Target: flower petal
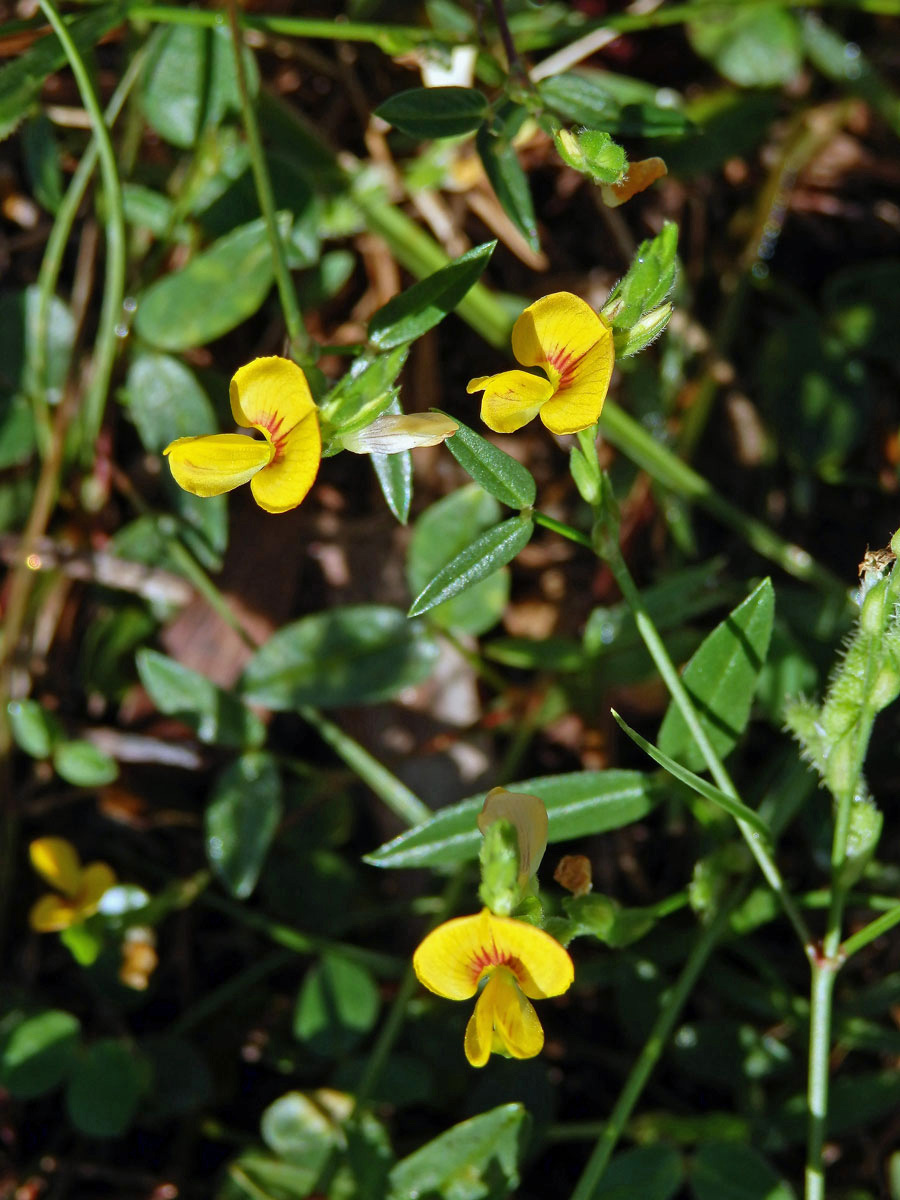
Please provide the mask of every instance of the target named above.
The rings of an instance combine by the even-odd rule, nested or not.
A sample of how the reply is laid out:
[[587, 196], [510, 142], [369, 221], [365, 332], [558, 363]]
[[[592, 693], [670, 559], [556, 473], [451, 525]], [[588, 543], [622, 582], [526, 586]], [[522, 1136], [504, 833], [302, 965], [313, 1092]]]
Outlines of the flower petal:
[[540, 419], [550, 431], [556, 434], [574, 433], [593, 425], [599, 418], [608, 389], [614, 363], [614, 351], [612, 330], [604, 324], [601, 338], [576, 364], [562, 382], [551, 400], [541, 408]]
[[526, 308], [516, 321], [512, 333], [512, 349], [517, 360], [524, 365], [545, 367], [555, 385], [563, 380], [576, 364], [601, 338], [607, 328], [588, 303], [571, 293], [561, 292], [547, 295]]
[[362, 430], [340, 437], [343, 448], [357, 454], [392, 454], [417, 447], [438, 445], [457, 432], [459, 424], [440, 413], [432, 412], [420, 414], [384, 414]]
[[492, 823], [501, 819], [509, 820], [516, 832], [519, 854], [519, 884], [524, 887], [538, 869], [547, 845], [548, 819], [545, 806], [537, 796], [514, 793], [498, 786], [489, 792], [477, 820], [479, 830], [484, 834]]
[[75, 847], [64, 838], [46, 837], [34, 840], [30, 843], [29, 850], [30, 860], [33, 868], [50, 886], [57, 889], [66, 896], [74, 897], [79, 890], [82, 874], [80, 858]]
[[73, 904], [60, 895], [52, 894], [46, 894], [37, 900], [30, 910], [28, 920], [30, 927], [37, 932], [58, 932], [67, 928], [76, 922], [78, 916]]
[[634, 195], [644, 190], [657, 180], [667, 174], [667, 167], [663, 159], [658, 157], [653, 157], [630, 162], [625, 177], [617, 183], [610, 185], [601, 185], [600, 189], [603, 202], [607, 207], [616, 207], [624, 203]]
[[489, 990], [494, 980], [490, 979], [486, 984], [478, 999], [465, 1031], [464, 1048], [467, 1059], [473, 1067], [482, 1067], [487, 1063], [492, 1049], [493, 1037], [493, 993]]
[[534, 999], [564, 993], [574, 980], [574, 968], [568, 953], [553, 937], [532, 925], [511, 918], [497, 917], [484, 908], [479, 914], [453, 919], [444, 923], [427, 935], [414, 954], [413, 965], [420, 982], [435, 993], [449, 999], [467, 999], [476, 993], [479, 979], [494, 966], [507, 966], [526, 995]]
[[243, 426], [253, 426], [266, 430], [276, 444], [316, 408], [304, 372], [295, 362], [278, 356], [258, 358], [240, 368], [232, 378], [229, 392], [233, 417], [236, 423]]
[[483, 389], [481, 420], [496, 432], [507, 433], [516, 431], [537, 415], [543, 405], [553, 394], [553, 386], [550, 381], [523, 371], [513, 370], [470, 381], [466, 388], [469, 393]]
[[234, 489], [252, 478], [273, 459], [276, 450], [268, 440], [259, 440], [240, 434], [217, 434], [204, 436], [178, 438], [162, 451], [167, 457], [174, 480], [185, 490], [201, 497], [215, 496]]
[[276, 457], [264, 470], [254, 475], [251, 481], [251, 488], [255, 500], [264, 510], [273, 513], [281, 513], [297, 507], [305, 497], [316, 477], [321, 459], [321, 437], [316, 410], [314, 406], [303, 419], [278, 440]]
[[82, 875], [81, 886], [75, 899], [75, 904], [78, 910], [80, 918], [87, 916], [96, 911], [100, 900], [107, 890], [114, 886], [116, 882], [115, 873], [109, 865], [103, 862], [92, 862], [85, 867]]
[[544, 1035], [540, 1021], [530, 1001], [525, 997], [508, 971], [500, 968], [484, 988], [493, 988], [492, 1003], [492, 1020], [493, 1028], [507, 1053], [513, 1057], [521, 1059], [532, 1057], [540, 1053], [544, 1043]]

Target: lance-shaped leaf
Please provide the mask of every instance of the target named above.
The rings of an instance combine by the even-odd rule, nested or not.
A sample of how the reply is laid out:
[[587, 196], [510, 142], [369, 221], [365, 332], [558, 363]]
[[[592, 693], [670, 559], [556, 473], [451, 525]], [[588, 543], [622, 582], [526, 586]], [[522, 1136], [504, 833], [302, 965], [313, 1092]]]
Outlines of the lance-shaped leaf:
[[[732, 750], [749, 720], [752, 700], [758, 677], [767, 656], [774, 615], [774, 592], [770, 579], [766, 579], [708, 635], [689, 661], [682, 675], [682, 681], [698, 713], [701, 723], [717, 754], [722, 758]], [[659, 734], [660, 750], [695, 770], [703, 770], [706, 764], [691, 735], [683, 716], [673, 701], [666, 712]]]
[[519, 515], [497, 525], [483, 533], [439, 571], [416, 598], [409, 610], [408, 616], [417, 616], [472, 586], [512, 560], [529, 541], [533, 531], [533, 521], [530, 515]]
[[533, 506], [536, 496], [536, 483], [530, 472], [516, 460], [454, 417], [460, 426], [453, 438], [448, 440], [447, 447], [462, 467], [484, 490], [509, 507], [519, 509]]
[[390, 300], [374, 314], [369, 323], [369, 340], [383, 351], [412, 341], [436, 325], [457, 306], [486, 268], [496, 244], [495, 240], [475, 247], [444, 267], [416, 283]]
[[486, 174], [505, 212], [521, 232], [532, 250], [537, 253], [540, 249], [536, 220], [528, 179], [520, 163], [514, 146], [503, 134], [496, 135], [486, 123], [480, 128], [476, 137], [476, 147]]
[[271, 755], [259, 752], [243, 755], [221, 775], [215, 786], [212, 799], [205, 813], [206, 850], [210, 865], [231, 893], [238, 898], [246, 898], [253, 891], [282, 815], [282, 787], [277, 767]]
[[768, 826], [756, 812], [683, 766], [642, 737], [625, 722], [615, 710], [611, 710], [613, 717], [628, 737], [655, 761], [672, 775], [702, 796], [726, 811], [737, 820], [742, 821], [767, 838], [771, 836]]
[[484, 95], [476, 89], [454, 86], [409, 89], [392, 96], [375, 110], [375, 115], [414, 138], [436, 138], [456, 136], [472, 132], [479, 127], [487, 111], [487, 101]]

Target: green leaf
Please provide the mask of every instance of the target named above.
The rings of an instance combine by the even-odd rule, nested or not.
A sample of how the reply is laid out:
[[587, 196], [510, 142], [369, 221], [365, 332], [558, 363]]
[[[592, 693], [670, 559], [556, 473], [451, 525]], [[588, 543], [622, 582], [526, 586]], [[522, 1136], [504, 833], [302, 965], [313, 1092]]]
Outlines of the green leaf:
[[337, 1057], [353, 1049], [374, 1026], [380, 1009], [380, 999], [377, 985], [367, 969], [336, 955], [325, 955], [320, 962], [307, 973], [298, 997], [293, 1020], [293, 1035], [316, 1053], [328, 1057]]
[[672, 775], [702, 796], [726, 811], [736, 819], [742, 820], [769, 839], [770, 833], [768, 826], [756, 812], [711, 784], [700, 776], [696, 775], [642, 737], [625, 722], [615, 710], [611, 710], [612, 715], [629, 738], [655, 761]]
[[55, 716], [43, 708], [37, 701], [30, 699], [9, 702], [7, 711], [13, 736], [18, 746], [33, 758], [44, 759], [49, 758], [55, 744], [63, 738], [62, 726]]
[[53, 765], [59, 775], [74, 786], [89, 788], [98, 787], [114, 781], [118, 775], [118, 765], [113, 758], [88, 741], [78, 739], [60, 742], [53, 747], [52, 756]]
[[[37, 285], [23, 291], [0, 293], [0, 469], [26, 461], [33, 450], [34, 440], [30, 411], [31, 400], [23, 400], [20, 406], [12, 402], [19, 396], [30, 397], [38, 390], [38, 381], [30, 377], [29, 363], [36, 339], [39, 298]], [[74, 336], [74, 320], [69, 309], [54, 295], [49, 303], [45, 360], [45, 379], [48, 403], [52, 405], [60, 401], [69, 367]]]
[[377, 108], [374, 114], [413, 138], [437, 138], [457, 136], [476, 131], [487, 113], [487, 100], [480, 91], [471, 88], [448, 86], [442, 87], [408, 89], [391, 97]]
[[531, 249], [536, 253], [540, 250], [535, 214], [528, 179], [520, 164], [516, 150], [510, 141], [503, 135], [496, 135], [487, 124], [481, 126], [476, 136], [476, 147], [488, 178], [504, 211], [520, 231]]
[[[37, 39], [28, 49], [15, 56], [0, 72], [0, 141], [11, 134], [36, 100], [47, 77], [67, 64], [67, 55], [56, 36], [51, 34]], [[90, 13], [66, 21], [69, 33], [82, 53], [89, 53], [111, 29], [122, 21], [121, 5], [115, 4], [102, 6]]]
[[261, 720], [236, 697], [220, 688], [207, 678], [161, 653], [146, 648], [137, 651], [136, 664], [141, 681], [159, 711], [167, 715], [178, 716], [192, 728], [202, 742], [240, 748], [259, 747], [265, 739], [265, 728]]
[[117, 1137], [126, 1132], [134, 1119], [147, 1076], [146, 1066], [124, 1042], [114, 1039], [102, 1039], [90, 1046], [78, 1060], [71, 1073], [66, 1093], [66, 1106], [70, 1119], [78, 1131], [88, 1136], [100, 1138]]
[[[141, 85], [138, 94], [144, 115], [153, 129], [172, 144], [185, 149], [193, 148], [202, 128], [217, 125], [228, 110], [239, 111], [240, 103], [230, 32], [227, 28], [205, 29], [201, 27], [175, 24], [157, 29], [150, 40]], [[245, 49], [244, 62], [250, 93], [255, 96], [258, 87], [258, 76], [253, 55]]]
[[585, 71], [566, 72], [543, 81], [538, 86], [539, 94], [546, 105], [569, 122], [617, 135], [651, 137], [678, 135], [691, 128], [691, 122], [677, 106], [663, 107], [642, 91], [616, 96], [612, 78], [608, 72]]
[[[411, 591], [417, 594], [434, 575], [481, 532], [496, 523], [500, 515], [500, 506], [475, 483], [458, 489], [429, 507], [416, 520], [408, 550], [406, 576]], [[431, 609], [430, 619], [443, 628], [479, 635], [491, 628], [501, 617], [509, 598], [509, 571], [502, 569], [493, 573], [463, 593]]]
[[388, 699], [407, 686], [418, 684], [430, 675], [437, 657], [437, 644], [421, 623], [410, 624], [397, 608], [373, 605], [349, 605], [332, 611], [309, 616], [282, 628], [266, 642], [248, 663], [239, 686], [247, 699], [274, 709], [290, 709], [307, 704], [325, 707], [349, 704], [366, 704]]
[[408, 1200], [412, 1196], [443, 1197], [454, 1200], [503, 1200], [517, 1187], [519, 1180], [519, 1163], [525, 1148], [531, 1120], [522, 1104], [506, 1104], [456, 1125], [395, 1165], [390, 1173], [387, 1200]]
[[300, 1197], [309, 1195], [334, 1152], [343, 1146], [343, 1134], [329, 1113], [302, 1092], [293, 1091], [282, 1095], [266, 1108], [261, 1118], [260, 1131], [265, 1144], [297, 1173], [296, 1182], [301, 1184], [302, 1190], [289, 1191], [287, 1195]]
[[[682, 681], [698, 713], [701, 723], [717, 754], [723, 758], [730, 752], [740, 737], [749, 719], [754, 690], [768, 651], [774, 616], [774, 591], [770, 579], [765, 578], [737, 608], [707, 636], [684, 669]], [[658, 740], [661, 752], [682, 762], [693, 770], [705, 769], [705, 761], [695, 745], [682, 715], [671, 700], [661, 727]]]
[[592, 1200], [670, 1200], [682, 1187], [684, 1180], [684, 1169], [682, 1157], [674, 1148], [664, 1145], [648, 1145], [637, 1147], [616, 1155], [610, 1162], [599, 1183], [592, 1193]]
[[223, 335], [258, 311], [270, 289], [274, 278], [271, 249], [264, 219], [258, 219], [235, 229], [194, 258], [182, 270], [166, 275], [151, 285], [139, 299], [134, 327], [141, 338], [163, 349], [179, 351], [202, 345]]
[[529, 541], [533, 531], [532, 516], [520, 515], [500, 523], [479, 536], [437, 573], [415, 599], [409, 611], [409, 616], [417, 616], [469, 588], [512, 560]]
[[[647, 774], [626, 770], [608, 770], [539, 777], [509, 784], [507, 790], [537, 795], [545, 804], [548, 814], [548, 840], [552, 843], [598, 834], [633, 823], [649, 813], [661, 797], [660, 784]], [[488, 793], [484, 792], [442, 809], [431, 819], [385, 844], [364, 859], [371, 865], [394, 868], [407, 867], [444, 866], [477, 859], [483, 840], [475, 822]]]
[[749, 1146], [733, 1143], [713, 1143], [701, 1144], [693, 1160], [690, 1173], [690, 1184], [695, 1200], [795, 1200], [795, 1193], [791, 1187], [765, 1159]]
[[258, 1150], [251, 1150], [242, 1154], [228, 1166], [226, 1183], [216, 1194], [216, 1200], [307, 1200], [320, 1173], [306, 1166], [298, 1166], [264, 1154]]
[[354, 432], [370, 424], [396, 401], [397, 391], [395, 384], [409, 354], [409, 347], [404, 345], [383, 354], [361, 356], [354, 361], [350, 369], [321, 402], [320, 407], [323, 423], [340, 433]]
[[56, 214], [63, 196], [59, 148], [56, 141], [53, 124], [42, 111], [27, 122], [22, 131], [22, 144], [24, 160], [34, 197], [49, 213]]
[[209, 398], [192, 371], [178, 359], [169, 355], [139, 350], [130, 363], [123, 391], [120, 397], [125, 403], [129, 417], [137, 427], [144, 449], [151, 453], [159, 453], [175, 438], [211, 434], [219, 431], [219, 424]]
[[242, 756], [219, 776], [205, 814], [205, 833], [207, 857], [213, 870], [233, 895], [243, 900], [252, 893], [282, 816], [282, 784], [275, 760], [267, 753], [253, 752]]
[[411, 342], [435, 326], [458, 305], [484, 271], [497, 244], [495, 240], [474, 247], [444, 267], [421, 280], [390, 300], [371, 317], [368, 330], [369, 340], [382, 351]]
[[723, 76], [742, 87], [772, 87], [788, 83], [796, 76], [802, 64], [802, 39], [797, 21], [793, 14], [776, 4], [724, 6], [718, 10], [710, 8], [701, 19], [687, 25], [687, 35], [694, 49], [700, 56], [711, 61]]
[[406, 450], [391, 454], [373, 454], [369, 456], [383, 495], [392, 513], [400, 523], [405, 525], [408, 520], [412, 496], [413, 470], [411, 452]]
[[536, 483], [530, 472], [518, 461], [454, 417], [459, 425], [457, 433], [445, 444], [466, 472], [488, 493], [511, 508], [520, 509], [533, 506], [536, 498]]
[[67, 1074], [80, 1038], [80, 1023], [74, 1015], [62, 1010], [48, 1010], [29, 1017], [18, 1023], [4, 1041], [0, 1053], [0, 1084], [16, 1098], [30, 1099], [51, 1091], [62, 1083]]

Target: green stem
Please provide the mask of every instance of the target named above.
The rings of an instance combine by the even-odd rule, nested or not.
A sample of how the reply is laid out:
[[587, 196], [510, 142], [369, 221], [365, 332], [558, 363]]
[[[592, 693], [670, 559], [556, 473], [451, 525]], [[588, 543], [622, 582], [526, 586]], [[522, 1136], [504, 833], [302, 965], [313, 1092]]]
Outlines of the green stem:
[[722, 905], [712, 923], [701, 931], [674, 987], [661, 999], [659, 1013], [639, 1056], [632, 1068], [608, 1120], [603, 1127], [593, 1151], [571, 1195], [570, 1200], [591, 1200], [637, 1102], [681, 1014], [683, 1008], [721, 936], [726, 932], [731, 913], [737, 898]]
[[591, 538], [578, 530], [540, 511], [534, 510], [532, 516], [535, 523], [561, 535], [574, 542], [590, 549], [594, 548]]
[[273, 190], [254, 108], [248, 89], [244, 58], [244, 41], [235, 0], [226, 0], [242, 116], [258, 200], [265, 221], [273, 258], [276, 284], [288, 334], [291, 354], [301, 366], [311, 364], [310, 340], [301, 315], [294, 286], [287, 263], [283, 242], [278, 226]]
[[116, 327], [121, 316], [126, 267], [126, 249], [123, 201], [115, 154], [104, 117], [89, 73], [77, 47], [52, 0], [39, 0], [40, 6], [61, 43], [77, 83], [82, 102], [90, 117], [99, 155], [104, 190], [106, 250], [106, 262], [104, 292], [96, 339], [92, 370], [83, 409], [83, 435], [82, 460], [89, 463], [102, 421], [117, 344]]
[[805, 1175], [805, 1200], [825, 1200], [825, 1187], [823, 1155], [828, 1107], [830, 1038], [833, 989], [836, 976], [835, 962], [824, 959], [813, 963], [810, 1012], [809, 1070], [807, 1094], [808, 1111], [807, 1152]]
[[312, 706], [305, 705], [298, 708], [301, 717], [314, 727], [322, 738], [338, 755], [379, 797], [402, 821], [410, 826], [416, 826], [429, 819], [434, 814], [418, 797], [359, 744]]
[[[99, 152], [99, 138], [94, 134], [78, 164], [57, 212], [47, 241], [36, 284], [38, 295], [34, 337], [28, 341], [27, 350], [30, 361], [27, 377], [31, 382], [37, 426], [38, 444], [42, 457], [46, 457], [50, 442], [50, 422], [47, 397], [47, 344], [51, 298], [55, 293], [66, 250], [77, 214], [96, 164]], [[111, 127], [118, 117], [143, 65], [144, 55], [141, 49], [133, 57], [109, 101], [104, 114], [106, 127]]]
[[838, 956], [842, 962], [846, 960], [861, 949], [888, 931], [900, 922], [900, 907], [894, 899], [894, 906], [888, 911], [868, 924], [862, 929], [844, 941], [839, 947]]

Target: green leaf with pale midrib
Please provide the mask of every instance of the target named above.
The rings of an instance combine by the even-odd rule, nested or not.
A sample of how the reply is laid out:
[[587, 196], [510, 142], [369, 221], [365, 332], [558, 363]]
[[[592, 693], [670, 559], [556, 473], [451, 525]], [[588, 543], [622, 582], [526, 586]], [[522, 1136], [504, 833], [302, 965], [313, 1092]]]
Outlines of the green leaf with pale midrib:
[[440, 570], [414, 601], [408, 615], [417, 616], [472, 586], [512, 560], [530, 539], [533, 531], [533, 521], [530, 516], [521, 515], [498, 524], [481, 535]]
[[[543, 800], [548, 812], [548, 841], [557, 842], [607, 831], [635, 821], [646, 815], [662, 796], [663, 788], [658, 780], [642, 772], [625, 770], [583, 772], [533, 778], [509, 784], [508, 790], [536, 795]], [[481, 793], [439, 811], [432, 819], [390, 841], [365, 858], [370, 864], [385, 867], [445, 866], [477, 858], [482, 839], [475, 823], [487, 793]]]

